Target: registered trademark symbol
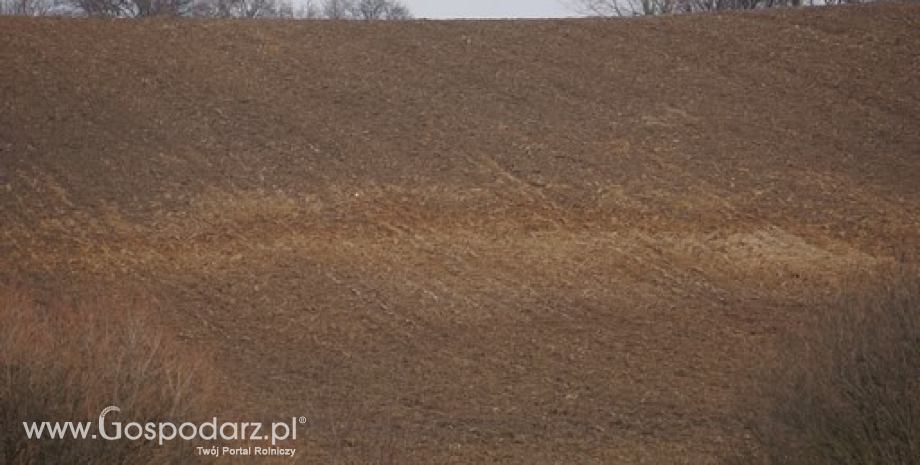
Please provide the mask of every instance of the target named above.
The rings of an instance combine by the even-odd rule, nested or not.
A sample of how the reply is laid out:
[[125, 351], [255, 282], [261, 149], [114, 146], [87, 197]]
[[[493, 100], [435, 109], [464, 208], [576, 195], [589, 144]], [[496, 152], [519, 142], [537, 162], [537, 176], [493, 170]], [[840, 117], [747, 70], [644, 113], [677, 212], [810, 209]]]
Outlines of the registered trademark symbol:
[[299, 419], [299, 423], [302, 424], [306, 424], [307, 420], [308, 419], [304, 416], [301, 416]]

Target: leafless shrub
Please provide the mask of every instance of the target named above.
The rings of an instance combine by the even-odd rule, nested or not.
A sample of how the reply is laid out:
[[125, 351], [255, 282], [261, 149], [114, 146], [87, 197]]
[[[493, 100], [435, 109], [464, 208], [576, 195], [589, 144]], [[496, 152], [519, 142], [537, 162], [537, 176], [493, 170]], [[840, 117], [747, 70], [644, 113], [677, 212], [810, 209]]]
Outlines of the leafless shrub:
[[151, 441], [68, 439], [28, 439], [22, 422], [93, 422], [105, 407], [115, 405], [121, 408], [124, 416], [153, 422], [168, 421], [192, 421], [203, 417], [212, 386], [212, 377], [202, 357], [189, 353], [159, 330], [150, 305], [137, 305], [127, 308], [107, 303], [39, 303], [20, 288], [0, 288], [0, 462], [11, 464], [54, 463], [82, 464], [99, 463], [183, 463], [194, 459], [191, 443], [178, 440], [162, 447]]
[[763, 406], [747, 414], [756, 443], [755, 450], [744, 461], [750, 464], [752, 456], [767, 464], [836, 464], [887, 465], [920, 463], [920, 272], [902, 269], [870, 296], [847, 300], [836, 306], [818, 312], [815, 329], [806, 340], [795, 340], [782, 351], [780, 361], [781, 368], [765, 377], [754, 391], [754, 397], [763, 399]]

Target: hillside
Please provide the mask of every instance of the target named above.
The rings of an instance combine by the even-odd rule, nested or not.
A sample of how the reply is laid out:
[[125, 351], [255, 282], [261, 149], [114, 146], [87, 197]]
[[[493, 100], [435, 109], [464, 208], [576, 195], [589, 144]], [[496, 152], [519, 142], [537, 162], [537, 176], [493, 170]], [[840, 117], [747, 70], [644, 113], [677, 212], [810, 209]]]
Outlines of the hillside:
[[778, 338], [801, 327], [809, 306], [827, 302], [851, 275], [920, 251], [920, 6], [915, 3], [626, 20], [341, 22], [251, 21], [135, 21], [0, 18], [0, 282], [21, 282], [50, 293], [99, 292], [118, 287], [145, 294], [162, 306], [163, 319], [191, 350], [213, 350], [229, 415], [301, 414], [309, 418], [302, 463], [359, 456], [389, 444], [409, 463], [714, 463], [743, 436], [731, 410], [745, 399], [741, 381], [768, 361]]

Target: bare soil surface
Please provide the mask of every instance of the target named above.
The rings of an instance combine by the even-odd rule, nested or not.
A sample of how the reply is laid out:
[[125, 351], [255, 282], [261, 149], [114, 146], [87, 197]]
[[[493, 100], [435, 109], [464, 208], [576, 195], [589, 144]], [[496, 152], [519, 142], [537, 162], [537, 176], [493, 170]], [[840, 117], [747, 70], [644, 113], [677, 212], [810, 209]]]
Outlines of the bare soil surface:
[[17, 281], [58, 293], [131, 289], [158, 301], [166, 320], [193, 350], [211, 350], [222, 379], [222, 418], [307, 418], [297, 442], [301, 463], [717, 463], [747, 440], [734, 410], [747, 399], [746, 381], [768, 363], [780, 337], [803, 329], [809, 309], [832, 301], [851, 276], [920, 251], [920, 6], [916, 3], [626, 20], [401, 22], [131, 21], [0, 18], [0, 281]]

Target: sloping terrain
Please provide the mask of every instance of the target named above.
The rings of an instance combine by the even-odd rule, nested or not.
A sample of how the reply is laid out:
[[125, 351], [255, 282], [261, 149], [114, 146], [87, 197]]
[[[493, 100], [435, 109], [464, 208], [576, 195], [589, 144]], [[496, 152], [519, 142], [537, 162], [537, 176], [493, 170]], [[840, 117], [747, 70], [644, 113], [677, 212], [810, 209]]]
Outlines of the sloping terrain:
[[809, 308], [833, 298], [848, 276], [920, 250], [920, 3], [626, 20], [405, 22], [121, 21], [1, 18], [0, 26], [0, 281], [23, 282], [56, 293], [125, 288], [149, 295], [163, 307], [163, 317], [193, 350], [213, 350], [222, 379], [224, 416], [307, 416], [308, 423], [298, 446], [304, 464], [394, 456], [401, 463], [715, 463], [744, 436], [733, 407], [745, 401], [744, 380], [769, 360], [777, 337], [799, 329]]

